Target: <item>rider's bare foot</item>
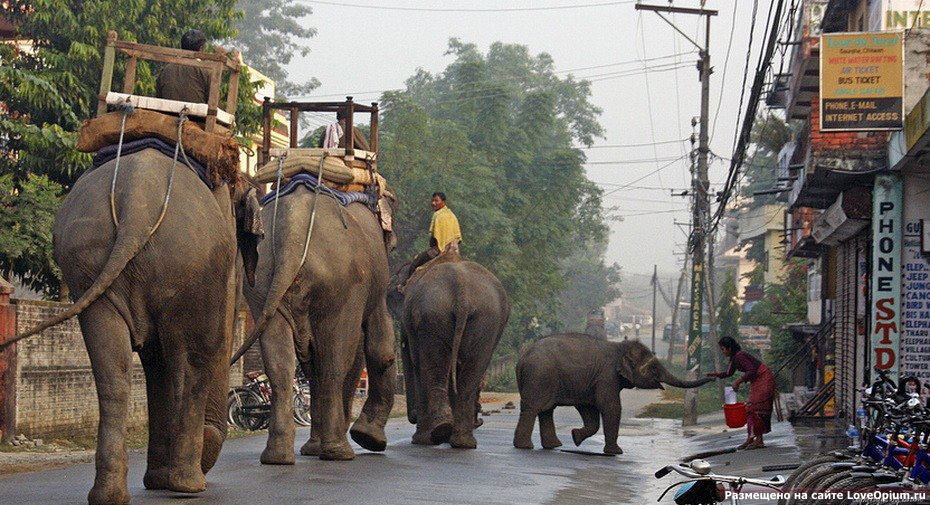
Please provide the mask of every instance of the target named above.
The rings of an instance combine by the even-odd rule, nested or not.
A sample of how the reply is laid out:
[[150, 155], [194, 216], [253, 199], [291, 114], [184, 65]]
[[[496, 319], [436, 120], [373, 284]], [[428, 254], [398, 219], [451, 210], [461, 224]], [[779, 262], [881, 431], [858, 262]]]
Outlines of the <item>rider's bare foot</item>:
[[763, 442], [759, 441], [756, 441], [751, 443], [744, 448], [747, 450], [752, 450], [765, 448], [765, 446]]
[[749, 445], [753, 443], [753, 441], [754, 440], [750, 439], [736, 447], [736, 450], [741, 450], [746, 449]]

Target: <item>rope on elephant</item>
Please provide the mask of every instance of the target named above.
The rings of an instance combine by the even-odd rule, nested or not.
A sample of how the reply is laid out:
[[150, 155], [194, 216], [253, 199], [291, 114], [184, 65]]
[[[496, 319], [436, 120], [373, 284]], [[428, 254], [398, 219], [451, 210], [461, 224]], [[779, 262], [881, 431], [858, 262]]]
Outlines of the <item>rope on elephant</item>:
[[[179, 152], [184, 153], [183, 146], [182, 133], [184, 123], [188, 120], [186, 112], [182, 111], [179, 117], [178, 121], [177, 138], [171, 171], [166, 192], [165, 198], [160, 215], [156, 222], [149, 231], [148, 236], [151, 237], [159, 227], [163, 220], [167, 210], [169, 202], [177, 165]], [[193, 169], [188, 162], [188, 166]]]
[[111, 182], [110, 195], [110, 200], [111, 214], [115, 228], [119, 224], [116, 211], [115, 198], [115, 188], [119, 171], [127, 117], [134, 111], [134, 107], [127, 101], [120, 105], [123, 113], [121, 123], [117, 148], [115, 167]]
[[[322, 190], [323, 184], [318, 184], [315, 190], [315, 196], [312, 204], [310, 221], [305, 242], [302, 256], [297, 271], [299, 272], [303, 265], [307, 256], [309, 247], [309, 243], [313, 232], [316, 214], [316, 205]], [[325, 151], [321, 157], [317, 176], [318, 180], [322, 180], [323, 167], [327, 154]], [[341, 205], [337, 207], [341, 209]]]
[[276, 257], [276, 242], [275, 237], [276, 223], [276, 219], [278, 208], [278, 202], [280, 198], [281, 186], [281, 182], [283, 178], [283, 166], [287, 155], [286, 153], [278, 158], [278, 164], [275, 187], [276, 191], [275, 201], [272, 220], [271, 241], [273, 257]]

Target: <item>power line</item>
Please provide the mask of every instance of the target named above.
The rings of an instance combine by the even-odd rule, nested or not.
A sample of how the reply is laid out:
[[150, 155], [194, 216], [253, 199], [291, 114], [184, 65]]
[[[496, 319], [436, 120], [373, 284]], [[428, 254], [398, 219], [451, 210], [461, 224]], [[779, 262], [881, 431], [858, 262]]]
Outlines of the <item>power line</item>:
[[676, 139], [678, 140], [657, 141], [644, 143], [628, 144], [605, 144], [590, 146], [578, 146], [574, 148], [584, 150], [591, 149], [614, 148], [628, 148], [647, 147], [661, 145], [676, 144], [680, 144], [688, 141], [688, 139]]
[[[721, 78], [720, 92], [718, 97], [718, 101], [711, 130], [710, 140], [708, 141], [709, 145], [712, 141], [716, 130], [716, 126], [719, 115], [724, 93], [726, 81], [725, 81], [727, 72], [729, 59], [731, 52], [735, 30], [739, 2], [733, 2], [733, 14], [731, 22], [731, 27], [727, 49]], [[744, 77], [743, 85], [745, 85], [745, 79]]]
[[572, 5], [532, 7], [492, 8], [443, 8], [421, 7], [383, 6], [337, 2], [324, 0], [299, 0], [300, 3], [305, 3], [344, 7], [379, 10], [418, 12], [435, 12], [468, 13], [509, 12], [522, 12], [568, 10], [612, 6], [637, 3], [635, 0], [629, 0]]
[[686, 156], [682, 156], [677, 158], [649, 173], [632, 181], [627, 184], [607, 192], [601, 197], [603, 197], [624, 189], [636, 183], [653, 175], [670, 166], [676, 162], [682, 159], [686, 158]]
[[[628, 65], [645, 61], [656, 61], [695, 54], [695, 51], [688, 51], [645, 59], [637, 59], [621, 61], [612, 63], [552, 71], [553, 74], [562, 74], [586, 70], [591, 70], [616, 66]], [[405, 88], [390, 88], [386, 89], [363, 91], [316, 95], [313, 94], [294, 97], [295, 99], [310, 98], [319, 98], [353, 96], [356, 97], [366, 95], [380, 95], [386, 92], [393, 91], [403, 91]], [[521, 79], [525, 76], [512, 76], [506, 77], [480, 80], [462, 84], [457, 87], [462, 88], [466, 88], [486, 84], [506, 82]], [[675, 61], [655, 66], [667, 65], [671, 64], [676, 65], [681, 61]]]

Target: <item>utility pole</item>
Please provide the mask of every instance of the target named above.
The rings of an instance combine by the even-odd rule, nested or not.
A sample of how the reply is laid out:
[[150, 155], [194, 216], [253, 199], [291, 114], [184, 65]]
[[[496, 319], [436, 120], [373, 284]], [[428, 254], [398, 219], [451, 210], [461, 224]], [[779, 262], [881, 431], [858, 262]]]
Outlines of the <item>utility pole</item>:
[[674, 304], [672, 316], [671, 328], [671, 332], [667, 357], [667, 363], [671, 365], [673, 358], [673, 351], [678, 333], [680, 307], [683, 288], [686, 281], [688, 262], [687, 257], [685, 257], [681, 272], [679, 277]]
[[657, 300], [656, 298], [658, 286], [657, 265], [654, 265], [654, 273], [652, 279], [653, 294], [652, 299], [652, 333], [651, 350], [654, 355], [656, 351], [656, 304]]
[[[640, 4], [636, 4], [634, 9], [653, 11], [662, 19], [698, 49], [700, 57], [699, 70], [701, 85], [701, 107], [697, 171], [692, 179], [692, 188], [694, 196], [693, 217], [693, 227], [691, 239], [692, 271], [691, 300], [688, 345], [688, 360], [689, 378], [695, 379], [700, 372], [700, 351], [702, 344], [702, 315], [705, 272], [706, 234], [709, 228], [708, 173], [709, 134], [708, 130], [710, 77], [711, 71], [709, 50], [711, 17], [717, 15], [718, 11], [699, 8], [689, 8]], [[700, 45], [665, 17], [662, 13], [676, 13], [703, 16], [706, 22], [704, 46]], [[685, 399], [685, 413], [683, 419], [684, 427], [697, 424], [697, 393], [695, 389], [687, 389]]]

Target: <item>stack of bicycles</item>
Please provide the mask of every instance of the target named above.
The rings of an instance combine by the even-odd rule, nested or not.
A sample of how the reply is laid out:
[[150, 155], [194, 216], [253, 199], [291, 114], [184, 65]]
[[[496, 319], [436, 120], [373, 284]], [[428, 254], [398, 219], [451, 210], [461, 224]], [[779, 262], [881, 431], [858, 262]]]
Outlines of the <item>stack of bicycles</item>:
[[912, 505], [930, 503], [930, 455], [927, 450], [930, 439], [930, 405], [924, 405], [919, 398], [920, 384], [915, 378], [904, 379], [897, 385], [882, 371], [876, 369], [877, 379], [871, 386], [859, 389], [862, 399], [862, 406], [857, 413], [859, 428], [851, 427], [848, 433], [852, 438], [858, 436], [858, 441], [845, 450], [822, 455], [800, 466], [788, 479], [783, 489], [789, 497], [780, 499], [778, 505], [846, 505], [887, 504]]
[[[246, 377], [250, 380], [245, 385], [230, 389], [227, 403], [229, 424], [237, 429], [252, 431], [266, 428], [270, 420], [272, 388], [267, 376], [260, 372], [247, 372]], [[310, 407], [310, 387], [309, 382], [298, 367], [292, 390], [292, 397], [295, 422], [302, 426], [310, 426], [311, 422]]]

